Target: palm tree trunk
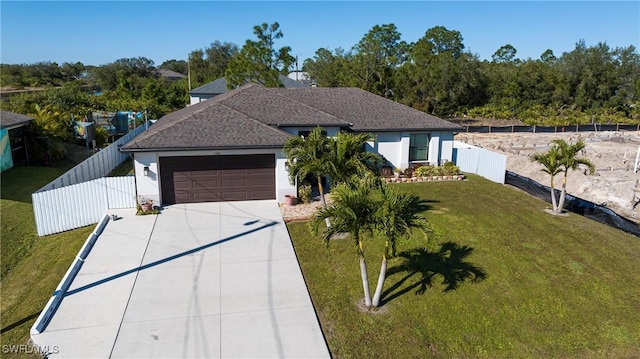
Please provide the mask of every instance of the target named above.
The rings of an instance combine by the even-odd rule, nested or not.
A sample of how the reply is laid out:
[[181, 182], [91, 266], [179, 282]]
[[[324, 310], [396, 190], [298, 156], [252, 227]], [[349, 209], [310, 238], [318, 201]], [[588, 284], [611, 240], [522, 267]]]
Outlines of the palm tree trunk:
[[554, 185], [553, 176], [551, 179], [551, 186], [550, 184], [551, 190], [551, 195], [553, 211], [556, 212], [558, 212], [558, 208], [555, 190]]
[[327, 207], [326, 201], [324, 197], [323, 187], [321, 181], [321, 177], [319, 176], [317, 176], [318, 186], [319, 193], [323, 209], [326, 209]]
[[[319, 194], [320, 196], [322, 207], [324, 209], [328, 208], [327, 207], [326, 201], [324, 196], [323, 187], [321, 181], [321, 177], [317, 176]], [[327, 228], [331, 228], [332, 227], [331, 222], [329, 218], [326, 218], [325, 221]]]
[[565, 201], [566, 195], [566, 191], [567, 175], [565, 171], [565, 174], [563, 178], [562, 187], [560, 195], [560, 199], [559, 201], [557, 213], [562, 213]]
[[358, 253], [360, 268], [363, 287], [364, 293], [364, 302], [366, 307], [369, 308], [371, 307], [371, 299], [368, 282], [368, 277], [366, 264], [362, 247], [362, 243], [358, 238]]
[[373, 297], [372, 304], [373, 307], [378, 307], [380, 303], [380, 299], [383, 287], [384, 282], [386, 277], [387, 261], [386, 255], [383, 255], [383, 257], [376, 290]]
[[364, 257], [360, 256], [359, 260], [360, 264], [360, 268], [361, 274], [364, 293], [364, 301], [365, 305], [367, 308], [371, 307], [371, 298], [369, 289], [368, 284], [368, 280], [367, 269]]

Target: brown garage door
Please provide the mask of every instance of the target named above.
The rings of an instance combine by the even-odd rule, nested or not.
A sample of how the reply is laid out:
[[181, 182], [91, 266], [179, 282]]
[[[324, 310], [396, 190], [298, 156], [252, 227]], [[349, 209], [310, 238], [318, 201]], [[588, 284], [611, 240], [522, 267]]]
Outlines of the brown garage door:
[[275, 155], [271, 154], [255, 155], [195, 156], [167, 157], [161, 157], [159, 162], [161, 176], [162, 198], [164, 204], [250, 200], [275, 199]]

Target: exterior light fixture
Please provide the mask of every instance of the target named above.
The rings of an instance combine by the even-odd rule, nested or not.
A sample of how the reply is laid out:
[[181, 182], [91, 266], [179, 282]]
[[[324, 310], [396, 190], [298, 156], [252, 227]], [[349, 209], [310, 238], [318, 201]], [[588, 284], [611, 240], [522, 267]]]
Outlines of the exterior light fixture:
[[149, 168], [150, 167], [146, 166], [143, 168], [143, 172], [144, 176], [147, 176], [148, 178], [149, 174]]

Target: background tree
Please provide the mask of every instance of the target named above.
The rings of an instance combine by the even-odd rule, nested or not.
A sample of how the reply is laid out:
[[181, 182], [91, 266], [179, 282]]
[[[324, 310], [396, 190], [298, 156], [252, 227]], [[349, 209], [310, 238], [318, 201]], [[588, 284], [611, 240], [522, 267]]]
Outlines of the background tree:
[[373, 93], [386, 97], [393, 97], [393, 93], [394, 85], [393, 81], [396, 68], [405, 61], [408, 46], [405, 41], [401, 41], [401, 35], [394, 24], [387, 24], [385, 25], [375, 25], [359, 42], [352, 50], [352, 55], [349, 68], [352, 74], [353, 85]]
[[145, 57], [138, 57], [136, 58], [125, 58], [119, 59], [113, 62], [93, 69], [93, 73], [98, 84], [101, 90], [106, 91], [119, 91], [135, 93], [139, 93], [144, 86], [145, 79], [158, 77], [153, 61]]
[[282, 86], [278, 78], [280, 74], [287, 74], [295, 59], [291, 54], [291, 48], [287, 46], [282, 47], [278, 49], [275, 48], [275, 41], [283, 37], [283, 33], [280, 30], [279, 24], [276, 22], [270, 25], [266, 23], [254, 27], [254, 33], [257, 37], [257, 41], [247, 40], [238, 54], [237, 54], [229, 61], [225, 74], [228, 88], [232, 89], [242, 85], [248, 82], [256, 82], [268, 87], [277, 87]]
[[205, 47], [204, 50], [200, 49], [192, 51], [188, 56], [189, 61], [188, 68], [184, 73], [186, 75], [190, 68], [191, 78], [191, 82], [192, 88], [200, 86], [225, 76], [225, 72], [229, 62], [239, 52], [238, 45], [228, 42], [222, 42], [216, 40], [209, 47]]
[[158, 68], [161, 69], [165, 69], [177, 72], [181, 74], [186, 75], [188, 74], [188, 62], [184, 60], [180, 60], [172, 59], [171, 60], [167, 60], [162, 63]]
[[484, 80], [481, 74], [476, 56], [465, 52], [461, 34], [457, 31], [451, 31], [441, 26], [437, 26], [428, 30], [423, 38], [419, 39], [411, 48], [410, 60], [403, 65], [398, 72], [399, 96], [401, 102], [417, 109], [440, 116], [447, 116], [470, 107], [480, 105], [484, 99]]
[[305, 59], [303, 66], [303, 70], [309, 72], [310, 76], [316, 81], [318, 86], [325, 87], [349, 87], [348, 70], [347, 72], [348, 61], [347, 56], [342, 48], [337, 49], [332, 52], [324, 48], [319, 48], [312, 59]]

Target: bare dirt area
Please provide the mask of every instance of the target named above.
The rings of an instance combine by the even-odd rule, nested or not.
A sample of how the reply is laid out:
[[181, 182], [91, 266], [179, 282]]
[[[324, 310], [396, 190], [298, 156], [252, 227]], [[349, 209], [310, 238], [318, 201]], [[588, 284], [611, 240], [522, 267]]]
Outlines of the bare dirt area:
[[[585, 174], [584, 169], [570, 172], [567, 185], [567, 192], [573, 195], [598, 204], [604, 204], [619, 214], [636, 222], [640, 221], [640, 187], [638, 183], [640, 172], [634, 174], [634, 165], [640, 142], [640, 132], [622, 132], [539, 133], [460, 133], [455, 136], [456, 140], [507, 155], [507, 170], [533, 179], [540, 183], [548, 186], [550, 182], [549, 175], [541, 171], [542, 166], [529, 160], [529, 156], [533, 153], [546, 151], [554, 139], [562, 138], [569, 142], [575, 142], [579, 139], [585, 141], [586, 147], [580, 157], [589, 158], [595, 165], [597, 172], [593, 175]], [[555, 178], [556, 189], [561, 185], [561, 176]]]

